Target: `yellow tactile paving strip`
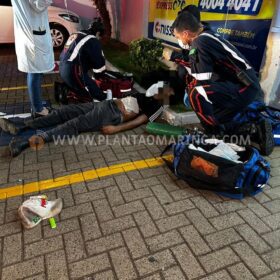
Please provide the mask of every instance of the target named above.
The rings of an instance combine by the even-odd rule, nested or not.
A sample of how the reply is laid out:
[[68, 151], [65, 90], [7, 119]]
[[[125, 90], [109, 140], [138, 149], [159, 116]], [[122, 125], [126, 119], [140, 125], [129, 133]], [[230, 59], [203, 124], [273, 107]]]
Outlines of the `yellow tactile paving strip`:
[[160, 166], [164, 164], [163, 158], [168, 160], [172, 160], [173, 156], [169, 155], [161, 158], [153, 158], [137, 161], [118, 164], [107, 167], [86, 171], [52, 179], [39, 181], [10, 187], [2, 189], [0, 189], [0, 200], [23, 195], [36, 192], [43, 191], [55, 188], [63, 187], [71, 184], [83, 182], [90, 180], [97, 179], [104, 177], [131, 171], [138, 170]]
[[[0, 88], [0, 92], [4, 91], [19, 90], [27, 89], [27, 86], [20, 86], [16, 87], [10, 87]], [[51, 87], [55, 84], [51, 83], [48, 83], [50, 84], [44, 84], [40, 87], [44, 88]]]

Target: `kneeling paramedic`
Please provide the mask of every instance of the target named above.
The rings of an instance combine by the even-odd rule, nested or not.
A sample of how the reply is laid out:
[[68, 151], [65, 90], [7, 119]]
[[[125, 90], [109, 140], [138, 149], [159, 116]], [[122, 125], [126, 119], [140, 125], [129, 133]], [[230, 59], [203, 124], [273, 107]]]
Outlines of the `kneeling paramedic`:
[[66, 105], [58, 109], [53, 111], [47, 116], [25, 121], [24, 127], [18, 128], [10, 121], [5, 119], [0, 119], [0, 128], [4, 131], [9, 133], [15, 135], [25, 130], [32, 129], [49, 128], [51, 129], [33, 136], [28, 140], [24, 140], [15, 138], [11, 141], [6, 151], [2, 156], [10, 156], [14, 157], [18, 155], [24, 150], [29, 147], [36, 147], [41, 143], [50, 142], [56, 139], [79, 134], [79, 133], [100, 131], [104, 134], [112, 134], [135, 128], [150, 121], [151, 123], [158, 118], [163, 111], [162, 101], [166, 97], [161, 92], [151, 97], [147, 97], [143, 94], [135, 94], [131, 96], [120, 99], [111, 100], [107, 100], [100, 102], [96, 102]]
[[[222, 38], [206, 27], [203, 27], [199, 21], [189, 12], [179, 14], [172, 26], [176, 38], [186, 45], [190, 45], [189, 58], [186, 68], [188, 73], [187, 78], [187, 92], [191, 106], [199, 118], [207, 134], [214, 134], [222, 136], [226, 133], [231, 135], [236, 134], [241, 134], [244, 125], [234, 121], [234, 117], [239, 113], [246, 110], [249, 104], [255, 101], [263, 101], [264, 96], [256, 74], [254, 70], [244, 56], [230, 43]], [[261, 152], [266, 155], [270, 154], [273, 150], [274, 144], [271, 126], [268, 121], [263, 121], [256, 126], [258, 141]], [[251, 127], [248, 125], [248, 132], [247, 136], [251, 131]]]
[[95, 77], [106, 70], [104, 56], [99, 39], [104, 33], [104, 29], [103, 24], [99, 21], [95, 21], [90, 24], [88, 29], [83, 31], [71, 34], [60, 56], [60, 63], [59, 67], [60, 75], [63, 80], [71, 90], [78, 94], [87, 96], [90, 95], [93, 99], [101, 101], [106, 99], [107, 95], [99, 88], [94, 80], [89, 75], [88, 73], [91, 69], [94, 73]]

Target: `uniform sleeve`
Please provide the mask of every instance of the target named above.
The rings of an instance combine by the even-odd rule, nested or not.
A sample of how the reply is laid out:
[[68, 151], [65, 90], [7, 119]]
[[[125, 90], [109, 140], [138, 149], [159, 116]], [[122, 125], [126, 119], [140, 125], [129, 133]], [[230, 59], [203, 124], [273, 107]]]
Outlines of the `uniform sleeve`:
[[145, 95], [139, 94], [136, 96], [141, 113], [146, 115], [148, 118], [150, 122], [152, 122], [156, 120], [162, 113], [164, 110], [163, 106], [160, 105], [158, 101], [157, 101], [152, 97], [145, 97]]
[[164, 110], [163, 106], [162, 106], [158, 104], [153, 103], [153, 104], [150, 105], [152, 106], [143, 109], [142, 112], [144, 114], [148, 117], [149, 121], [152, 122], [156, 120], [162, 113]]
[[189, 53], [190, 62], [191, 66], [191, 75], [199, 82], [209, 81], [211, 78], [213, 74], [213, 70], [214, 62], [213, 55], [216, 51], [213, 50], [213, 45], [212, 47], [213, 42], [210, 42], [213, 40], [209, 39], [208, 41], [203, 38], [198, 38], [194, 44], [193, 44], [192, 48]]
[[54, 1], [50, 0], [29, 0], [29, 3], [32, 8], [37, 12], [40, 13], [47, 9], [52, 3]]
[[92, 69], [94, 73], [100, 73], [106, 70], [104, 53], [103, 53], [100, 42], [96, 39], [92, 39], [87, 43], [89, 43], [87, 47], [88, 53], [89, 51], [88, 55], [92, 61], [93, 69]]
[[179, 59], [179, 60], [183, 59], [182, 54], [182, 53], [177, 51], [173, 51], [171, 54], [170, 61], [173, 61], [174, 62]]

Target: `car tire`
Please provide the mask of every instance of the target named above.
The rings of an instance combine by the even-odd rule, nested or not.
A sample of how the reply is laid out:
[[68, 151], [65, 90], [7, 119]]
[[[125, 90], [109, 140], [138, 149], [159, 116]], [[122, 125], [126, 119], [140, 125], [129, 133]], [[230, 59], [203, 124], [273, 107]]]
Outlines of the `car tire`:
[[51, 36], [52, 36], [53, 48], [56, 49], [62, 49], [64, 46], [69, 36], [68, 32], [67, 31], [63, 26], [56, 24], [50, 24]]

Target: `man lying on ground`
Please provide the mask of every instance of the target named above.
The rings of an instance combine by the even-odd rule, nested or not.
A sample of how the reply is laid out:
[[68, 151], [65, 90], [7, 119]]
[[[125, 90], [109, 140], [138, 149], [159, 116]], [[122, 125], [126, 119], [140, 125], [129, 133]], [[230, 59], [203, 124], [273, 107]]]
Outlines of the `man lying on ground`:
[[[100, 131], [104, 134], [112, 134], [135, 128], [150, 121], [152, 122], [158, 118], [163, 111], [163, 108], [160, 101], [164, 98], [164, 93], [159, 93], [151, 97], [147, 97], [143, 94], [135, 94], [131, 96], [120, 99], [112, 100], [107, 100], [95, 103], [75, 104], [67, 105], [51, 112], [49, 115], [35, 119], [25, 121], [24, 126], [18, 129], [11, 121], [4, 119], [0, 119], [0, 129], [13, 135], [17, 135], [22, 131], [30, 129], [36, 129], [52, 127], [50, 130], [37, 134], [37, 143], [50, 142], [56, 137], [70, 136], [85, 132], [91, 132]], [[30, 146], [34, 146], [34, 136], [26, 140], [14, 137], [7, 148], [6, 153], [2, 155], [15, 157]]]

